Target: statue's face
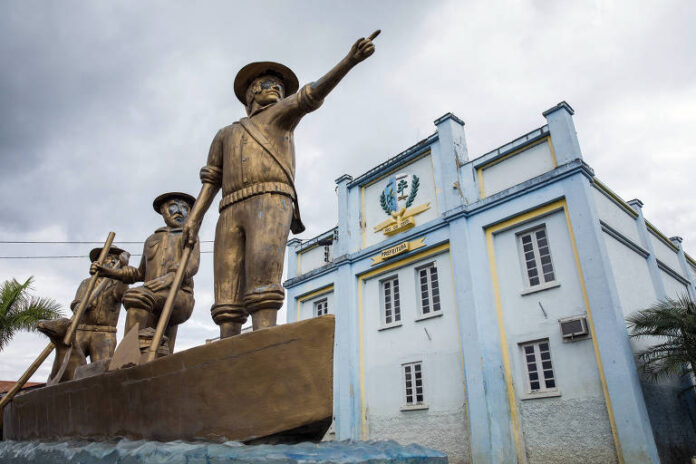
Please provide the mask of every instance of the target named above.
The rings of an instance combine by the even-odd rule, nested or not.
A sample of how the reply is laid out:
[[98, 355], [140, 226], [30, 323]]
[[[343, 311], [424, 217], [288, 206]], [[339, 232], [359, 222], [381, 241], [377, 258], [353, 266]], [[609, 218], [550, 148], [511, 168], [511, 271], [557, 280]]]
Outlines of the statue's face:
[[103, 265], [108, 268], [114, 268], [119, 261], [119, 255], [113, 254], [108, 254], [104, 261]]
[[285, 95], [284, 87], [282, 81], [278, 78], [272, 75], [264, 75], [255, 79], [250, 86], [251, 87], [254, 100], [261, 107], [277, 102], [282, 99]]
[[167, 226], [177, 228], [183, 226], [184, 223], [190, 211], [190, 206], [186, 201], [174, 198], [163, 204], [161, 212]]

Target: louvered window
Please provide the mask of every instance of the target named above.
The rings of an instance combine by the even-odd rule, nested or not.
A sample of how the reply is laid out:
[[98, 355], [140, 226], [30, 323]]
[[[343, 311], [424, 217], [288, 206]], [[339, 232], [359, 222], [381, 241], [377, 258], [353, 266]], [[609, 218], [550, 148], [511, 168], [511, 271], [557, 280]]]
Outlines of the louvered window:
[[383, 312], [383, 321], [384, 325], [390, 325], [395, 324], [401, 321], [399, 283], [398, 276], [381, 281], [382, 290]]
[[328, 314], [328, 298], [324, 298], [319, 300], [314, 303], [315, 315], [316, 317]]
[[528, 232], [524, 233], [519, 236], [522, 252], [522, 258], [527, 279], [527, 286], [532, 287], [555, 281], [555, 275], [550, 252], [547, 234], [545, 226]]
[[423, 384], [423, 377], [422, 362], [414, 362], [401, 365], [403, 369], [404, 389], [404, 406], [410, 406], [423, 405], [425, 404]]
[[420, 311], [422, 316], [426, 316], [441, 311], [438, 274], [436, 264], [432, 263], [425, 266], [421, 267], [416, 270], [417, 274], [417, 285]]
[[533, 393], [550, 391], [557, 389], [552, 363], [549, 343], [548, 339], [540, 341], [521, 345], [527, 374], [527, 385], [529, 392]]

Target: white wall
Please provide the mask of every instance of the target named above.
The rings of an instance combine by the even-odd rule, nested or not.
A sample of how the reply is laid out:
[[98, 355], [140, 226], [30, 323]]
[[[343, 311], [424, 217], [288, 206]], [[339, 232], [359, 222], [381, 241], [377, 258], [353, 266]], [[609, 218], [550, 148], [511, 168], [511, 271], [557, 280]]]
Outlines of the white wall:
[[650, 231], [649, 232], [649, 236], [657, 259], [663, 262], [673, 270], [681, 275], [681, 267], [677, 252], [663, 242], [663, 241]]
[[[299, 306], [300, 313], [299, 314], [298, 321], [308, 319], [315, 317], [314, 308], [314, 303], [322, 299], [326, 298], [328, 303], [328, 314], [335, 314], [334, 297], [333, 290], [326, 292], [306, 300], [300, 301]], [[297, 305], [293, 310], [297, 311]]]
[[611, 200], [597, 188], [592, 189], [595, 203], [600, 219], [625, 236], [637, 244], [641, 244], [641, 241], [635, 218]]
[[[581, 285], [564, 212], [558, 212], [494, 235], [494, 248], [504, 325], [518, 410], [520, 414], [525, 446], [530, 462], [564, 462], [573, 460], [568, 456], [581, 454], [587, 457], [587, 462], [615, 462], [614, 445], [592, 340], [587, 338], [564, 342], [560, 330], [559, 319], [586, 314]], [[524, 264], [518, 244], [518, 233], [542, 224], [546, 227], [556, 281], [561, 285], [532, 293], [525, 293], [525, 281]], [[548, 339], [557, 392], [529, 393], [525, 362], [520, 343]], [[591, 308], [600, 311], [604, 308]]]
[[647, 259], [606, 233], [603, 233], [605, 241], [624, 316], [627, 316], [635, 311], [644, 309], [656, 302], [657, 298], [650, 275]]
[[484, 196], [489, 196], [493, 194], [537, 176], [555, 168], [549, 145], [548, 143], [541, 143], [482, 170], [482, 174], [484, 187]]
[[[364, 283], [363, 304], [366, 403], [369, 435], [369, 439], [393, 439], [405, 444], [414, 442], [446, 451], [450, 454], [450, 462], [462, 462], [466, 459], [468, 444], [468, 429], [464, 406], [465, 400], [464, 384], [449, 254], [446, 252], [371, 278]], [[432, 262], [437, 265], [441, 305], [440, 316], [418, 321], [416, 267]], [[428, 409], [403, 411], [403, 395], [402, 364], [416, 361], [423, 362], [424, 394]], [[395, 275], [399, 278], [401, 310], [401, 326], [381, 330], [381, 279]]]
[[[300, 270], [300, 274], [303, 274], [327, 264], [325, 260], [325, 248], [323, 245], [319, 245], [302, 252], [298, 256]], [[329, 259], [330, 261], [332, 258], [331, 250], [332, 246], [330, 244]]]
[[661, 275], [665, 289], [667, 297], [672, 298], [676, 298], [679, 296], [688, 295], [686, 286], [665, 272], [660, 270]]

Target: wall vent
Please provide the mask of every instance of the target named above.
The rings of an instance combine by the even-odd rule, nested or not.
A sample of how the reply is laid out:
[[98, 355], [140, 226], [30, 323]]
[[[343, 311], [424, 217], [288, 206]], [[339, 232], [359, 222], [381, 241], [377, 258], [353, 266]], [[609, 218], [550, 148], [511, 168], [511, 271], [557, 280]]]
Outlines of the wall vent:
[[560, 327], [563, 339], [566, 340], [573, 340], [577, 338], [588, 336], [587, 319], [583, 316], [579, 317], [576, 317], [559, 320]]

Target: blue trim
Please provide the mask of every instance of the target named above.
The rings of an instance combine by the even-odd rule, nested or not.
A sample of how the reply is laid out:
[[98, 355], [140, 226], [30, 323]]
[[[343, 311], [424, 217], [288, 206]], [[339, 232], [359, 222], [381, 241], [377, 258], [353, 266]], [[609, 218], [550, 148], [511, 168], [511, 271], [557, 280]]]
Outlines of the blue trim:
[[474, 169], [478, 169], [480, 166], [485, 165], [505, 156], [514, 151], [525, 147], [549, 135], [548, 125], [533, 130], [524, 135], [493, 150], [471, 161], [473, 164]]
[[633, 251], [640, 255], [644, 258], [648, 258], [650, 253], [646, 250], [621, 233], [604, 222], [605, 221], [600, 220], [602, 230], [615, 239]]
[[426, 152], [434, 142], [438, 140], [438, 135], [435, 133], [412, 146], [402, 152], [363, 174], [352, 181], [348, 184], [348, 188], [352, 188], [355, 186], [361, 186], [368, 183], [372, 180], [381, 176], [385, 172], [387, 172], [412, 159]]

